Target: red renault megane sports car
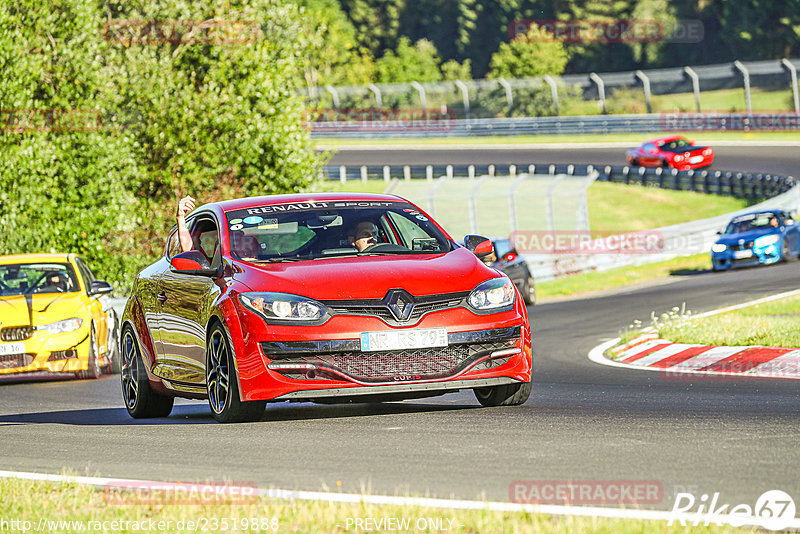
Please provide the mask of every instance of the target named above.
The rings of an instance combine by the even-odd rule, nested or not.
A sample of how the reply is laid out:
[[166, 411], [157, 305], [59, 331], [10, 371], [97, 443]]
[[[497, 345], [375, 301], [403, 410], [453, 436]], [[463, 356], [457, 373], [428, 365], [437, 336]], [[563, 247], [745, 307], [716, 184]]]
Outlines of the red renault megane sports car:
[[194, 249], [183, 253], [176, 228], [168, 235], [164, 256], [137, 275], [123, 315], [121, 333], [123, 398], [130, 415], [136, 418], [167, 416], [176, 397], [207, 399], [214, 417], [221, 422], [259, 420], [268, 401], [369, 402], [426, 397], [471, 388], [483, 406], [524, 404], [531, 391], [532, 357], [531, 334], [524, 300], [508, 277], [478, 260], [493, 251], [489, 239], [468, 235], [463, 248], [421, 209], [398, 196], [344, 193], [256, 197], [205, 204], [186, 216]]

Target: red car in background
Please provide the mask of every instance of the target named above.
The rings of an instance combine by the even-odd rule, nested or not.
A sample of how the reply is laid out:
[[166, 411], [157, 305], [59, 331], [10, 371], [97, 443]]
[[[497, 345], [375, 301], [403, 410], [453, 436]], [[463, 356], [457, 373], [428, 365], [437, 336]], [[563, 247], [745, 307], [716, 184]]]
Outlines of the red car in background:
[[[397, 196], [342, 193], [270, 196], [217, 202], [199, 207], [186, 217], [195, 249], [182, 253], [176, 228], [168, 237], [163, 257], [137, 275], [121, 322], [122, 396], [132, 418], [168, 416], [175, 397], [207, 399], [214, 418], [221, 422], [256, 420], [262, 416], [267, 401], [323, 402], [371, 402], [433, 396], [470, 388], [483, 406], [516, 405], [526, 402], [531, 390], [532, 360], [531, 333], [524, 301], [509, 277], [479, 261], [494, 251], [490, 239], [469, 235], [461, 247], [419, 207]], [[374, 223], [371, 245], [361, 249], [353, 245], [353, 230], [366, 221]]]
[[640, 146], [626, 151], [626, 158], [630, 166], [673, 168], [682, 171], [710, 166], [713, 162], [714, 156], [712, 147], [698, 147], [683, 136], [677, 135], [670, 135], [657, 138], [647, 141]]

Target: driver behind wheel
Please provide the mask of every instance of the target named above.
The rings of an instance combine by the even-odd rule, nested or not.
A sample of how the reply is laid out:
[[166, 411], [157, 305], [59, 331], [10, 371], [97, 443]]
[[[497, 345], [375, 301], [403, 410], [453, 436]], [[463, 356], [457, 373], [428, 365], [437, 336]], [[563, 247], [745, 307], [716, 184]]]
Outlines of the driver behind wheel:
[[58, 292], [66, 292], [68, 289], [68, 280], [66, 276], [62, 273], [58, 272], [48, 273], [47, 278], [47, 282], [46, 287], [51, 288]]
[[353, 247], [357, 248], [359, 252], [363, 252], [366, 249], [377, 244], [378, 242], [378, 230], [375, 224], [370, 221], [361, 221], [350, 228], [347, 235], [347, 239]]

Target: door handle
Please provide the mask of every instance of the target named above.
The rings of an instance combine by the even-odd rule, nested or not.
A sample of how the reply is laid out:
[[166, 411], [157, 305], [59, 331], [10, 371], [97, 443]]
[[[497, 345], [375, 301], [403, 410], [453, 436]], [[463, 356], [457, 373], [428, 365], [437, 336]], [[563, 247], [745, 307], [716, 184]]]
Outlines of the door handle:
[[157, 294], [156, 298], [163, 304], [167, 301], [167, 296], [165, 292], [163, 291], [162, 291]]

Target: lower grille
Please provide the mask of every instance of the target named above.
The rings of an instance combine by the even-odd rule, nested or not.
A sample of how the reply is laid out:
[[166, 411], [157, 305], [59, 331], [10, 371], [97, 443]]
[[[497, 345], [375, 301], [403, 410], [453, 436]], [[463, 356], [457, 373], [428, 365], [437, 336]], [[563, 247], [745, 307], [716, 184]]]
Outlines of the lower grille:
[[34, 355], [26, 353], [27, 354], [13, 354], [0, 356], [0, 369], [5, 369], [28, 366], [34, 361]]
[[[332, 370], [360, 382], [408, 381], [445, 378], [457, 374], [481, 358], [496, 351], [514, 347], [518, 343], [518, 338], [489, 343], [463, 344], [450, 345], [446, 347], [375, 352], [346, 351], [330, 353], [320, 353], [289, 358], [281, 357], [278, 361], [282, 367], [310, 365], [320, 368]], [[318, 378], [334, 378], [327, 372]], [[286, 370], [288, 375], [296, 376], [297, 371]]]
[[4, 342], [11, 342], [27, 340], [32, 337], [34, 330], [32, 326], [18, 326], [14, 327], [8, 327], [0, 329], [0, 339]]

